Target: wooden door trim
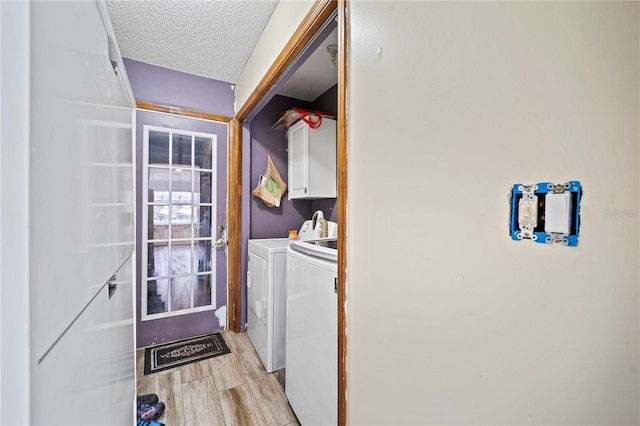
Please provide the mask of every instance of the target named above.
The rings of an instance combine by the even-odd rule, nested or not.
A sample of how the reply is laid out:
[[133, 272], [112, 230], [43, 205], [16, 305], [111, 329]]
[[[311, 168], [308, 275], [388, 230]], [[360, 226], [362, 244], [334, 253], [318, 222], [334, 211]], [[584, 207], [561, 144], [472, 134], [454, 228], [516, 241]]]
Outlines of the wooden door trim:
[[234, 117], [229, 126], [230, 131], [228, 165], [229, 174], [228, 189], [228, 230], [228, 281], [229, 329], [237, 333], [242, 329], [241, 319], [242, 293], [241, 289], [242, 279], [242, 200], [242, 123]]
[[236, 266], [241, 264], [240, 260], [241, 252], [230, 249], [236, 245], [230, 243], [233, 234], [241, 234], [240, 228], [241, 222], [240, 206], [242, 188], [241, 179], [241, 169], [236, 166], [241, 165], [242, 161], [241, 142], [237, 137], [240, 127], [237, 121], [232, 117], [208, 113], [206, 112], [141, 101], [136, 101], [137, 109], [164, 113], [219, 122], [227, 123], [227, 198], [228, 202], [227, 213], [227, 227], [228, 251], [227, 265], [228, 317], [228, 328], [237, 332], [241, 330], [240, 301], [240, 272]]
[[208, 113], [200, 111], [177, 107], [141, 101], [136, 101], [137, 109], [166, 113], [183, 116], [221, 122], [228, 123], [234, 118], [232, 117]]
[[346, 253], [347, 233], [347, 109], [347, 80], [348, 72], [347, 51], [348, 47], [347, 6], [347, 0], [340, 0], [338, 4], [338, 94], [337, 119], [337, 176], [338, 240], [338, 355], [338, 425], [347, 426], [347, 407], [346, 400], [347, 378], [347, 335], [346, 298], [346, 266], [347, 257]]
[[236, 213], [229, 222], [229, 268], [233, 270], [234, 281], [230, 281], [230, 298], [235, 298], [231, 304], [237, 310], [232, 316], [237, 319], [231, 328], [236, 332], [240, 332], [241, 302], [241, 293], [240, 289], [242, 236], [241, 232], [242, 184], [242, 124], [269, 92], [331, 15], [338, 9], [339, 46], [338, 61], [338, 96], [337, 139], [338, 193], [337, 197], [338, 213], [338, 339], [338, 406], [337, 425], [343, 426], [347, 424], [346, 388], [347, 384], [346, 367], [347, 348], [346, 285], [346, 247], [347, 163], [347, 119], [346, 114], [347, 56], [348, 35], [347, 30], [347, 0], [317, 0], [287, 44], [249, 97], [237, 112], [233, 120], [234, 138], [233, 154], [229, 158], [237, 163], [229, 166], [233, 171], [229, 179], [235, 179], [235, 190], [229, 191], [229, 211]]

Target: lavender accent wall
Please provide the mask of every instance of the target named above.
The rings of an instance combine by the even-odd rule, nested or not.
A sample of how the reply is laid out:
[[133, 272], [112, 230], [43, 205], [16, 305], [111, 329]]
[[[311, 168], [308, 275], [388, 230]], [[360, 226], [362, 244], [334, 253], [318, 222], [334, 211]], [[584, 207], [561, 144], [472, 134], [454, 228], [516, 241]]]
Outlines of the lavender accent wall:
[[230, 117], [234, 117], [234, 104], [235, 98], [233, 85], [229, 83], [189, 74], [160, 67], [125, 58], [124, 63], [136, 100], [196, 110]]
[[[208, 112], [222, 115], [233, 114], [233, 96], [228, 95], [229, 84], [153, 66], [135, 61], [125, 60], [125, 64], [136, 99]], [[138, 285], [136, 290], [137, 308], [136, 318], [137, 334], [137, 347], [182, 339], [186, 337], [218, 331], [224, 329], [226, 320], [224, 311], [227, 304], [227, 285], [216, 286], [216, 308], [220, 317], [225, 319], [221, 325], [215, 311], [211, 311], [141, 322], [141, 292], [140, 285], [142, 278], [142, 251], [147, 249], [142, 244], [142, 199], [139, 195], [136, 202], [137, 227], [136, 232], [136, 260], [138, 267], [136, 272]], [[138, 110], [136, 118], [136, 189], [138, 194], [142, 194], [143, 126], [148, 125], [217, 134], [217, 166], [219, 171], [217, 183], [217, 193], [222, 195], [217, 200], [217, 217], [223, 219], [226, 215], [227, 124], [146, 111]], [[223, 250], [215, 250], [217, 265], [226, 265], [226, 260]], [[226, 267], [216, 281], [226, 283]], [[160, 87], [169, 87], [168, 91], [164, 93], [153, 85]], [[202, 94], [207, 92], [211, 99], [207, 100]], [[187, 94], [193, 95], [193, 102], [189, 101]], [[182, 92], [179, 88], [185, 88], [186, 92]], [[193, 93], [201, 93], [197, 96]]]
[[[270, 127], [276, 122], [283, 112], [292, 107], [313, 108], [311, 103], [282, 96], [276, 96], [253, 119], [250, 126], [251, 142], [250, 186], [252, 190], [256, 186], [260, 175], [265, 172], [267, 161], [267, 154], [269, 153], [283, 180], [287, 182], [287, 146], [286, 129], [274, 129]], [[269, 208], [257, 197], [252, 196], [250, 202], [250, 239], [275, 238], [283, 238], [288, 237], [288, 229], [299, 229], [303, 221], [312, 217], [311, 200], [288, 200], [286, 193], [282, 199], [280, 207]]]
[[337, 84], [330, 88], [313, 101], [313, 108], [324, 112], [328, 112], [332, 113], [337, 117], [337, 102], [338, 88]]

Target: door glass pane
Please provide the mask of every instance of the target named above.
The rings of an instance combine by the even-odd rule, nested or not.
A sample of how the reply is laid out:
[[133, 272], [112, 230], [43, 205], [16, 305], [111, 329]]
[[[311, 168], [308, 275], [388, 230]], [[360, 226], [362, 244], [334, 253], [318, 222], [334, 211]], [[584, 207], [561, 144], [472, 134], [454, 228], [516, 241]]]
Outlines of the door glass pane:
[[154, 168], [150, 167], [148, 170], [148, 201], [151, 203], [159, 203], [168, 202], [169, 198], [170, 183], [169, 178], [170, 178], [169, 169], [165, 168]]
[[169, 238], [168, 230], [169, 228], [169, 205], [161, 205], [159, 206], [149, 206], [148, 223], [148, 240], [165, 240]]
[[188, 239], [192, 237], [192, 207], [189, 205], [171, 205], [172, 213], [171, 239]]
[[195, 137], [195, 164], [196, 168], [205, 169], [212, 169], [212, 138]]
[[147, 282], [147, 314], [152, 314], [166, 312], [168, 308], [167, 304], [168, 286], [168, 279], [159, 279], [157, 280], [151, 280]]
[[212, 240], [206, 240], [204, 241], [199, 241], [196, 247], [195, 253], [196, 269], [197, 272], [207, 272], [211, 271], [211, 250]]
[[149, 164], [169, 164], [169, 134], [163, 132], [149, 131]]
[[171, 184], [172, 194], [171, 198], [173, 203], [190, 203], [192, 198], [192, 174], [190, 170], [173, 169], [171, 173]]
[[188, 242], [173, 242], [171, 246], [171, 274], [174, 275], [190, 274], [192, 271], [192, 253], [191, 244]]
[[195, 203], [211, 203], [212, 187], [212, 174], [208, 172], [196, 172], [195, 175], [196, 182], [195, 195]]
[[192, 165], [192, 140], [191, 136], [175, 134], [173, 136], [172, 159], [173, 166], [182, 165], [189, 167], [193, 166]]
[[168, 245], [166, 242], [162, 243], [157, 242], [148, 244], [148, 277], [155, 277], [168, 276], [168, 261], [167, 263]]
[[171, 310], [174, 311], [182, 310], [191, 308], [191, 294], [192, 276], [188, 276], [186, 277], [176, 277], [171, 279]]
[[209, 206], [196, 206], [195, 210], [196, 210], [198, 217], [197, 216], [198, 221], [195, 224], [195, 231], [194, 238], [209, 238], [212, 236], [211, 229], [211, 216], [212, 208]]
[[211, 275], [198, 275], [196, 278], [197, 281], [194, 290], [194, 306], [198, 307], [201, 306], [206, 306], [211, 304], [211, 290], [212, 286]]

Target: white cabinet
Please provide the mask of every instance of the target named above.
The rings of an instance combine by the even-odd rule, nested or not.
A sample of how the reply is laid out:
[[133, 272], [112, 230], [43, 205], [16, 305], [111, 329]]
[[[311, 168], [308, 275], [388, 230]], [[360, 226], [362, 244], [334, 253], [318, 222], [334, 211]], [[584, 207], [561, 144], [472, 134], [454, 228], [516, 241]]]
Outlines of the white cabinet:
[[40, 359], [47, 350], [134, 250], [134, 180], [132, 132], [132, 106], [127, 93], [123, 66], [115, 75], [109, 54], [108, 33], [103, 24], [105, 20], [95, 2], [36, 2], [31, 5], [31, 86], [29, 206], [30, 212], [30, 271], [32, 320], [31, 324], [33, 353]]
[[321, 126], [317, 129], [312, 129], [302, 120], [290, 127], [287, 133], [288, 145], [288, 199], [303, 199], [336, 198], [336, 120], [323, 118]]
[[38, 366], [32, 369], [31, 380], [33, 384], [31, 395], [32, 414], [30, 425], [131, 425], [133, 418], [133, 403], [135, 391], [135, 364], [133, 318], [133, 260], [131, 256], [117, 272], [117, 289], [110, 299], [108, 286], [104, 286], [96, 295], [95, 300], [86, 307]]
[[[2, 387], [11, 390], [0, 395], [0, 424], [86, 424], [131, 425], [134, 420], [135, 374], [133, 282], [135, 192], [133, 155], [133, 98], [103, 0], [63, 2], [2, 2], [2, 79], [1, 193], [0, 288], [2, 294], [0, 347]], [[109, 279], [118, 271], [118, 290], [109, 298]]]

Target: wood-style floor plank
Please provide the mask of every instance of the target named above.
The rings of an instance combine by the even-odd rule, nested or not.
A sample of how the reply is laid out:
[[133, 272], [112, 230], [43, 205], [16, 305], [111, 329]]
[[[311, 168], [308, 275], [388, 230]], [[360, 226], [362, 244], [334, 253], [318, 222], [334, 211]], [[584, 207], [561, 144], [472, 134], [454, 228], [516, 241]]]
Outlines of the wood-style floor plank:
[[236, 359], [236, 355], [234, 353], [216, 357], [209, 359], [212, 375], [218, 391], [225, 390], [245, 384], [245, 377], [243, 369]]
[[[269, 425], [286, 425], [297, 420], [280, 385], [274, 376], [261, 371], [253, 367], [251, 371], [245, 376], [249, 387], [257, 400], [261, 401], [260, 408], [263, 415]], [[244, 357], [250, 353], [242, 354]]]
[[184, 412], [181, 372], [180, 369], [172, 369], [150, 375], [148, 376], [156, 376], [157, 384], [157, 388], [152, 393], [156, 393], [161, 401], [165, 403], [165, 413], [162, 418], [161, 422], [170, 425], [176, 425], [183, 424]]
[[205, 359], [205, 360], [193, 363], [188, 364], [180, 367], [182, 378], [182, 383], [186, 383], [195, 380], [211, 376], [212, 374], [210, 366], [209, 359]]
[[220, 392], [220, 398], [222, 405], [227, 426], [228, 425], [248, 426], [253, 425], [260, 426], [269, 424], [262, 415], [258, 404], [253, 394], [247, 385], [240, 386], [225, 390]]
[[[189, 425], [224, 425], [226, 424], [219, 396], [212, 377], [206, 377], [202, 379], [189, 382], [182, 385], [182, 393], [184, 400], [184, 422], [180, 424]], [[167, 420], [166, 425], [170, 424]], [[172, 425], [179, 423], [171, 423]]]
[[228, 331], [222, 334], [224, 339], [232, 353], [242, 353], [246, 352], [255, 351], [251, 342], [246, 332], [238, 333], [232, 331]]
[[255, 351], [250, 351], [237, 354], [236, 355], [237, 358], [244, 370], [245, 374], [268, 375], [259, 357]]

